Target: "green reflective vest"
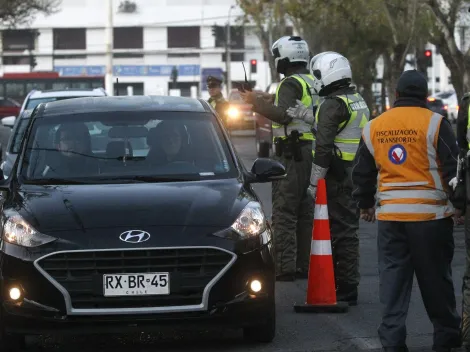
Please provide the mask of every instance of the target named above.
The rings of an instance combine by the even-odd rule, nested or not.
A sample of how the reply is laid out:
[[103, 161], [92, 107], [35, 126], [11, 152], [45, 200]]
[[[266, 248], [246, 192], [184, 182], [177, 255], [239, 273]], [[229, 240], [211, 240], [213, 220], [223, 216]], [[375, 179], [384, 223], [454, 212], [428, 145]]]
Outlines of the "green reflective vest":
[[469, 105], [467, 115], [467, 124], [466, 137], [469, 149], [470, 149], [470, 103]]
[[[354, 94], [340, 95], [336, 96], [343, 100], [346, 104], [351, 115], [349, 121], [345, 121], [340, 124], [338, 128], [342, 131], [334, 138], [334, 143], [341, 153], [338, 154], [342, 160], [349, 161], [353, 161], [357, 151], [361, 137], [363, 128], [370, 119], [370, 111], [365, 101], [359, 93]], [[314, 128], [316, 130], [320, 110], [320, 106], [316, 112]], [[314, 155], [315, 152], [315, 137], [314, 137], [312, 146]]]
[[[306, 140], [310, 141], [313, 140], [313, 135], [311, 129], [311, 125], [302, 120], [294, 119], [286, 126], [272, 122], [273, 138], [278, 137], [284, 139], [294, 130], [296, 130], [300, 133], [302, 133], [301, 140]], [[320, 100], [319, 96], [313, 93], [313, 85], [314, 77], [310, 74], [293, 74], [291, 77], [299, 81], [302, 87], [303, 92], [301, 100], [302, 104], [309, 108], [319, 104]], [[279, 84], [276, 91], [274, 105], [278, 107], [279, 90], [286, 77]]]

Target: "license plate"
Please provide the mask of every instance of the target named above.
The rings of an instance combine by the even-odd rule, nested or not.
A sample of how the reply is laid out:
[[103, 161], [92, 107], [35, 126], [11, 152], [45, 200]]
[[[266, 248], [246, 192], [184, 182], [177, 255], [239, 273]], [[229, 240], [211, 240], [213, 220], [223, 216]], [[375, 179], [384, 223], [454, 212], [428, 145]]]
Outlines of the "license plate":
[[137, 273], [133, 274], [115, 274], [103, 275], [103, 282], [104, 296], [108, 297], [113, 296], [132, 296], [155, 295], [166, 295], [170, 294], [169, 273]]

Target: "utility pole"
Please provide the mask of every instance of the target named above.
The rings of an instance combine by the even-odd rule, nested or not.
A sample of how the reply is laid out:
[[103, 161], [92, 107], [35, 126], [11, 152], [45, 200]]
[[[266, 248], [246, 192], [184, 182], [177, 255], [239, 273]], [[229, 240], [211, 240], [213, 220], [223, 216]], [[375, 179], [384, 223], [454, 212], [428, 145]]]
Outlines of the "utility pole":
[[431, 76], [432, 82], [431, 86], [432, 88], [432, 95], [434, 96], [436, 93], [436, 79], [435, 64], [436, 60], [435, 59], [435, 47], [433, 44], [431, 51], [432, 49], [432, 64], [431, 68], [432, 72]]
[[106, 64], [105, 87], [108, 95], [113, 96], [114, 91], [113, 86], [113, 0], [107, 0], [107, 21], [105, 30], [106, 56]]
[[227, 90], [227, 96], [230, 94], [231, 90], [231, 69], [230, 71], [231, 65], [231, 35], [230, 20], [231, 10], [236, 6], [232, 5], [229, 10], [228, 14], [228, 18], [226, 34], [226, 68], [227, 80], [226, 84]]

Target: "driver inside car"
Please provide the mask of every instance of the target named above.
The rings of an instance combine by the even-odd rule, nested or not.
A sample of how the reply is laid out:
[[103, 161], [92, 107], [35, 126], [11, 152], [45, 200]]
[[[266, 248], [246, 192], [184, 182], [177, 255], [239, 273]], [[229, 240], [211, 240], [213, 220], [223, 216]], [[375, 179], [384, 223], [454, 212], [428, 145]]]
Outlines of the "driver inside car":
[[177, 122], [163, 121], [154, 128], [150, 130], [147, 139], [147, 143], [150, 148], [147, 159], [151, 164], [163, 164], [180, 161], [193, 162], [187, 159], [187, 151], [189, 146], [187, 133], [185, 127]]
[[[43, 176], [70, 176], [79, 175], [83, 173], [88, 174], [97, 174], [99, 170], [98, 166], [98, 162], [94, 157], [91, 147], [91, 139], [88, 128], [84, 123], [68, 123], [60, 126], [57, 131], [55, 141], [57, 152], [50, 154], [51, 157], [47, 161], [47, 165], [43, 173]], [[60, 175], [56, 170], [61, 170]], [[59, 165], [61, 167], [55, 167]]]

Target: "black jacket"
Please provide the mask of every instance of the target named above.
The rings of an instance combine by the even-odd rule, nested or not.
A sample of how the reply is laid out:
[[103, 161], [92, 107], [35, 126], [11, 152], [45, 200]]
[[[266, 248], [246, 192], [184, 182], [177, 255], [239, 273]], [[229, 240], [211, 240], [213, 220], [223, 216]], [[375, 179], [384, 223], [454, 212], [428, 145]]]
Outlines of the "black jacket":
[[261, 97], [257, 97], [253, 104], [252, 110], [264, 116], [275, 123], [286, 125], [292, 121], [292, 118], [288, 116], [286, 112], [288, 108], [297, 106], [297, 100], [301, 100], [303, 95], [303, 88], [299, 81], [291, 76], [295, 74], [309, 74], [308, 69], [304, 68], [300, 69], [294, 69], [288, 72], [288, 76], [284, 78], [278, 92], [278, 106], [275, 106], [265, 100]]
[[[352, 173], [352, 180], [354, 187], [352, 195], [357, 204], [360, 209], [367, 209], [375, 206], [375, 197], [377, 189], [377, 178], [378, 172], [375, 161], [365, 144], [362, 138], [354, 161], [354, 165]], [[457, 166], [458, 148], [455, 135], [449, 121], [443, 118], [440, 126], [437, 147], [437, 153], [440, 164], [443, 181], [448, 185], [451, 179], [456, 176]], [[393, 107], [419, 107], [428, 108], [425, 101], [409, 98], [398, 98]], [[461, 196], [461, 192], [453, 192], [451, 189], [450, 199], [456, 209], [464, 209], [465, 205], [465, 198]]]
[[325, 96], [324, 102], [320, 105], [318, 115], [318, 122], [316, 134], [314, 163], [323, 168], [329, 168], [333, 157], [334, 141], [335, 138], [339, 129], [339, 125], [348, 119], [350, 114], [347, 106], [344, 101], [336, 96], [349, 94], [351, 95], [356, 93], [356, 88], [351, 86], [339, 89]]

